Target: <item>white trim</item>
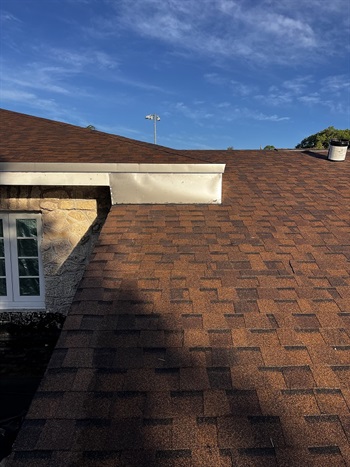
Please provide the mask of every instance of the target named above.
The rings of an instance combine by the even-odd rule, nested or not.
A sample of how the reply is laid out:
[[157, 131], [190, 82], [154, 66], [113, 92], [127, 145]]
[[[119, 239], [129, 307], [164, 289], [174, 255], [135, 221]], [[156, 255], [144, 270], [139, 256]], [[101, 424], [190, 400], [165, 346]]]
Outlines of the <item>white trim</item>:
[[222, 196], [222, 175], [225, 169], [225, 164], [143, 164], [113, 163], [105, 164], [87, 163], [83, 164], [71, 163], [0, 163], [1, 178], [0, 185], [57, 186], [110, 186], [112, 204], [164, 204], [168, 203], [181, 204], [220, 204]]
[[76, 172], [72, 173], [62, 172], [49, 173], [35, 172], [5, 172], [1, 174], [1, 180], [0, 185], [33, 186], [109, 186], [109, 180], [108, 173], [80, 173]]
[[134, 163], [40, 163], [36, 162], [30, 163], [12, 163], [0, 162], [0, 172], [30, 172], [34, 173], [39, 172], [47, 173], [51, 172], [78, 173], [111, 173], [115, 172], [132, 173], [137, 172], [146, 173], [150, 172], [157, 173], [224, 173], [225, 168], [225, 164], [210, 164], [206, 163], [190, 164], [174, 164]]
[[222, 174], [207, 174], [203, 173], [199, 174], [185, 173], [178, 174], [152, 173], [115, 173], [110, 175], [111, 198], [113, 204], [166, 204], [170, 203], [183, 204], [221, 204], [221, 186]]
[[[5, 246], [6, 279], [7, 283], [7, 296], [0, 296], [0, 309], [41, 309], [45, 308], [45, 289], [44, 278], [41, 254], [41, 241], [42, 235], [41, 218], [40, 214], [32, 213], [14, 212], [16, 213], [0, 213], [0, 217], [3, 221], [4, 230]], [[40, 296], [27, 296], [20, 295], [20, 280], [18, 266], [18, 253], [17, 246], [16, 219], [35, 219], [37, 228], [37, 237], [38, 255], [34, 258], [38, 258], [39, 266], [39, 278]]]
[[9, 218], [7, 214], [3, 215], [0, 212], [0, 220], [2, 221], [3, 229], [4, 250], [5, 266], [6, 291], [7, 292], [6, 296], [0, 296], [0, 309], [1, 307], [1, 300], [8, 302], [12, 301], [12, 289], [13, 291], [12, 276], [11, 258], [10, 235]]

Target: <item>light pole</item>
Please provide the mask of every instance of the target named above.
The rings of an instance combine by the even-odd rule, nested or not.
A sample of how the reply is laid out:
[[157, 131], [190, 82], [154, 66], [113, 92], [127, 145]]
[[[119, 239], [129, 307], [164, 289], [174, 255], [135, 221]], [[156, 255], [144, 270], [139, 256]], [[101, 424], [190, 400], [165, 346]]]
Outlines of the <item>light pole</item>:
[[153, 120], [154, 124], [154, 144], [157, 144], [156, 139], [156, 122], [159, 121], [160, 121], [160, 117], [158, 115], [154, 114], [150, 114], [145, 117], [145, 118], [149, 120]]

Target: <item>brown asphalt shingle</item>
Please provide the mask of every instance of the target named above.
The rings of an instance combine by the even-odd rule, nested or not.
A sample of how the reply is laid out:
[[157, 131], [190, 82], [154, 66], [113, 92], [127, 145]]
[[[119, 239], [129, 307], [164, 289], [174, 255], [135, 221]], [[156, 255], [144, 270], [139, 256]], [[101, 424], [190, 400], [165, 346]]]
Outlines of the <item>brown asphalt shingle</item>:
[[227, 164], [223, 179], [223, 205], [149, 205], [112, 207], [76, 295], [51, 361], [16, 442], [11, 466], [172, 466], [177, 467], [228, 466], [350, 466], [350, 158], [341, 163], [328, 162], [324, 154], [289, 151], [182, 151], [183, 156]]
[[191, 155], [186, 156], [172, 149], [98, 131], [63, 123], [13, 112], [0, 108], [1, 135], [0, 142], [0, 162], [31, 162], [104, 163], [195, 163]]

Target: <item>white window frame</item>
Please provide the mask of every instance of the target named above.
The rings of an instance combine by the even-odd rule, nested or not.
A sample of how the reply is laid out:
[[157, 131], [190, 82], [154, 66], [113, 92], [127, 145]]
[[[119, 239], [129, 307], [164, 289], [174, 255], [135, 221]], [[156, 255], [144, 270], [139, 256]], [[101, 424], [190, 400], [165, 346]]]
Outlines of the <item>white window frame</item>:
[[[3, 224], [5, 263], [5, 268], [7, 292], [7, 296], [0, 296], [0, 309], [45, 309], [45, 285], [41, 252], [42, 226], [41, 219], [41, 215], [37, 213], [25, 213], [21, 212], [5, 213], [0, 213], [0, 218]], [[16, 219], [35, 219], [37, 227], [37, 237], [39, 272], [39, 285], [40, 295], [36, 296], [20, 295], [20, 286], [18, 262], [17, 237], [16, 230]]]

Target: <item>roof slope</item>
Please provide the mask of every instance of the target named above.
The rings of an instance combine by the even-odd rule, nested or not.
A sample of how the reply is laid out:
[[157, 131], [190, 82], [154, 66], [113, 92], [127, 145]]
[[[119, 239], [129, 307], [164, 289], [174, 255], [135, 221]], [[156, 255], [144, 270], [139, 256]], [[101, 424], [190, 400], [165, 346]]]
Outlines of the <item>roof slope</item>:
[[184, 155], [177, 151], [164, 147], [97, 131], [72, 125], [0, 109], [0, 162], [77, 162], [87, 163], [91, 162], [112, 163], [141, 163], [150, 162], [151, 158], [153, 163], [194, 163], [198, 161], [191, 155]]
[[86, 270], [53, 356], [16, 443], [11, 465], [40, 466], [78, 465], [91, 466], [256, 466], [345, 465], [350, 462], [350, 160], [332, 164], [323, 153], [283, 151], [178, 151], [65, 124], [1, 110], [0, 162], [118, 162], [187, 163], [198, 161], [227, 163], [223, 181], [223, 204], [207, 206], [115, 206], [111, 209], [90, 263]]
[[111, 209], [90, 263], [85, 273], [50, 363], [16, 443], [12, 466], [157, 466], [187, 467], [230, 466], [350, 466], [350, 161], [332, 163], [319, 154], [293, 152], [223, 151], [216, 156], [227, 165], [223, 180], [224, 202], [219, 206], [115, 206]]

